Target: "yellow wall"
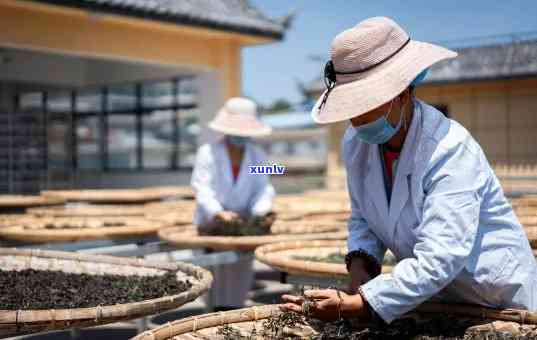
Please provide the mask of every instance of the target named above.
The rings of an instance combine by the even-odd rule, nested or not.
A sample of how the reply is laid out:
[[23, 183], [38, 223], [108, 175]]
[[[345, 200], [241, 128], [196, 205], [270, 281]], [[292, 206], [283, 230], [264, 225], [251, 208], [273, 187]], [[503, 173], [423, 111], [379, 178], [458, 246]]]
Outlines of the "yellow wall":
[[418, 97], [432, 104], [444, 104], [448, 106], [450, 116], [466, 127], [481, 145], [490, 161], [498, 164], [521, 165], [537, 165], [537, 101], [537, 78], [531, 79], [504, 80], [446, 85], [431, 85], [420, 87], [417, 92]]
[[91, 14], [85, 11], [16, 0], [1, 0], [0, 5], [0, 46], [12, 47], [86, 56], [138, 61], [179, 66], [202, 70], [219, 70], [222, 76], [221, 90], [224, 98], [240, 95], [241, 89], [241, 67], [240, 52], [241, 46], [248, 44], [267, 43], [268, 39], [206, 29], [175, 25], [109, 15]]

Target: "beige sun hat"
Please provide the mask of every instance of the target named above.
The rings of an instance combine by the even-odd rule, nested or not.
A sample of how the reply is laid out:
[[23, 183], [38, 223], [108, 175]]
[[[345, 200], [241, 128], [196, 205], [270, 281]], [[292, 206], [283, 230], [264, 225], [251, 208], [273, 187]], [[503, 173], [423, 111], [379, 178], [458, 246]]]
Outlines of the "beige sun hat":
[[257, 105], [252, 101], [245, 98], [236, 97], [228, 100], [219, 111], [216, 116], [208, 125], [213, 130], [224, 134], [247, 137], [260, 137], [269, 135], [272, 131], [271, 127], [258, 120], [257, 115]]
[[342, 121], [364, 114], [386, 103], [404, 91], [422, 71], [439, 61], [456, 57], [457, 53], [442, 47], [428, 43], [411, 40], [408, 34], [394, 21], [385, 17], [373, 17], [360, 22], [354, 27], [344, 31], [335, 37], [331, 46], [331, 60], [325, 65], [325, 82], [328, 88], [321, 96], [313, 108], [311, 114], [314, 121], [321, 124]]

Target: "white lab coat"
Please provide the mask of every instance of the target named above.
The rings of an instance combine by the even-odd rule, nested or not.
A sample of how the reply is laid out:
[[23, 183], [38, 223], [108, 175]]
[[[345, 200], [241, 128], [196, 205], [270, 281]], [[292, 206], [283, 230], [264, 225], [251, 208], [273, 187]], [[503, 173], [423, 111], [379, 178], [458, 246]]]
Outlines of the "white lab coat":
[[269, 176], [265, 174], [249, 174], [249, 166], [264, 165], [266, 161], [265, 153], [257, 146], [250, 142], [246, 143], [244, 155], [237, 180], [234, 182], [229, 155], [226, 146], [225, 142], [222, 138], [218, 142], [202, 145], [198, 151], [191, 181], [191, 185], [196, 192], [197, 207], [194, 218], [194, 224], [198, 225], [210, 222], [216, 213], [225, 210], [230, 210], [245, 216], [266, 214], [272, 209], [272, 202], [275, 192], [270, 182]]
[[382, 164], [378, 146], [369, 145], [360, 141], [352, 127], [348, 128], [342, 142], [343, 156], [347, 173], [352, 212], [349, 222], [348, 251], [362, 249], [373, 255], [380, 264], [388, 247], [399, 261], [391, 274], [380, 275], [362, 286], [364, 296], [374, 310], [388, 323], [432, 297], [449, 302], [470, 303], [493, 307], [507, 307], [537, 310], [537, 265], [524, 232], [503, 192], [499, 182], [480, 147], [466, 129], [434, 108], [420, 101], [415, 101], [414, 116], [400, 157], [389, 204], [386, 198]]
[[[196, 158], [196, 163], [192, 175], [191, 184], [196, 193], [197, 207], [194, 218], [194, 224], [202, 225], [211, 221], [216, 213], [225, 210], [231, 210], [246, 218], [253, 215], [263, 215], [270, 212], [275, 191], [267, 174], [249, 174], [248, 166], [263, 165], [266, 160], [265, 153], [257, 146], [250, 142], [246, 143], [245, 150], [238, 177], [234, 182], [228, 150], [223, 139], [214, 143], [206, 144], [199, 148]], [[253, 257], [243, 256], [238, 262], [210, 268], [214, 278], [213, 285], [206, 298], [206, 302], [211, 302], [214, 306], [237, 307], [242, 307], [254, 280], [253, 263]]]

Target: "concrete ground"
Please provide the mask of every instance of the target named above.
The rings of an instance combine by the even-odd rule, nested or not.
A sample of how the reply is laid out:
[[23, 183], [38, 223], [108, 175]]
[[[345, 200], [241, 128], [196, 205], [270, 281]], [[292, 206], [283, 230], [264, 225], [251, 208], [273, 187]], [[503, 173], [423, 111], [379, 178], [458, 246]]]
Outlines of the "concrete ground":
[[[123, 322], [106, 325], [73, 331], [65, 331], [44, 333], [8, 338], [9, 339], [20, 339], [35, 340], [39, 339], [48, 340], [68, 340], [72, 339], [85, 340], [123, 340], [129, 339], [138, 333], [137, 327], [144, 323], [142, 320], [132, 320], [134, 321]], [[280, 284], [280, 273], [257, 261], [256, 260], [254, 266], [256, 278], [254, 286], [250, 292], [249, 298], [246, 302], [246, 306], [258, 305], [276, 303], [280, 302], [281, 295], [293, 291], [293, 285]], [[162, 324], [189, 316], [203, 314], [207, 313], [202, 297], [197, 300], [175, 310], [149, 317], [145, 320], [147, 328], [152, 328]]]

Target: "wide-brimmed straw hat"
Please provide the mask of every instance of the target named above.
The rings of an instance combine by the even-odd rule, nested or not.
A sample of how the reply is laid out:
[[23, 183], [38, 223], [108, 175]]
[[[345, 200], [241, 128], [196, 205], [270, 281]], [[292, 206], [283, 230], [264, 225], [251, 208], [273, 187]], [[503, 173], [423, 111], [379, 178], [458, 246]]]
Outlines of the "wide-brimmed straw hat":
[[335, 37], [331, 46], [331, 59], [325, 66], [325, 81], [327, 89], [321, 96], [314, 107], [311, 114], [314, 121], [318, 123], [331, 123], [350, 119], [368, 112], [388, 102], [405, 90], [422, 71], [439, 61], [456, 57], [457, 53], [439, 46], [410, 39], [409, 35], [394, 21], [385, 17], [374, 17], [360, 22], [354, 27], [344, 31]]
[[272, 132], [271, 127], [258, 120], [257, 115], [257, 105], [248, 98], [230, 98], [219, 111], [214, 119], [207, 125], [213, 130], [224, 134], [247, 137], [260, 137], [268, 135]]

